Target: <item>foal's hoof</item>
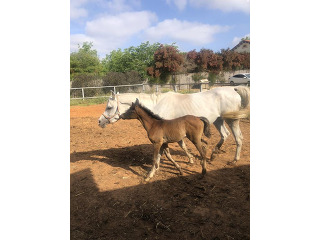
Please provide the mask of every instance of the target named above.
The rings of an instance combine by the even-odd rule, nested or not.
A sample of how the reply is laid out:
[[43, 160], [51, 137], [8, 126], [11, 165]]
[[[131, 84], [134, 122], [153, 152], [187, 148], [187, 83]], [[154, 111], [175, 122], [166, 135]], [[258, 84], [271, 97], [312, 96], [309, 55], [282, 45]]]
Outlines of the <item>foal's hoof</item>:
[[205, 170], [207, 169], [202, 169], [202, 175], [205, 175], [207, 171]]
[[188, 163], [192, 165], [193, 163], [194, 165], [194, 159], [192, 158], [188, 160], [190, 161]]

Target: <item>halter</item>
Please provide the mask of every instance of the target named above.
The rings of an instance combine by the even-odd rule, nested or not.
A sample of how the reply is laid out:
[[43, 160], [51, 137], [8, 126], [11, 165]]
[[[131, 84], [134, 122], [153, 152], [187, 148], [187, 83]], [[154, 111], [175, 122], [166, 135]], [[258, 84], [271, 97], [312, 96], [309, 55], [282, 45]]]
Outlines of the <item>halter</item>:
[[106, 115], [103, 113], [102, 114], [109, 122], [110, 124], [110, 119], [114, 118], [116, 115], [120, 116], [119, 105], [119, 101], [117, 96], [115, 94], [115, 98], [117, 102], [117, 108], [114, 114], [111, 116], [110, 117]]

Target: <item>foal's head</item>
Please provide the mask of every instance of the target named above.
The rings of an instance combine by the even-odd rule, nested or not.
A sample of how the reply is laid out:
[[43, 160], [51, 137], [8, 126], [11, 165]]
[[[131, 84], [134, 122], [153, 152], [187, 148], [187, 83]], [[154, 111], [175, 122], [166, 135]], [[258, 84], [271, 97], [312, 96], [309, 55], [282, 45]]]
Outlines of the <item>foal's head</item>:
[[120, 118], [125, 119], [139, 119], [139, 115], [141, 117], [143, 113], [144, 113], [153, 118], [158, 120], [162, 120], [163, 119], [159, 116], [153, 113], [152, 111], [145, 107], [141, 105], [138, 99], [136, 99], [135, 103], [132, 103], [131, 107], [124, 113], [120, 115]]
[[138, 116], [135, 109], [136, 105], [136, 104], [138, 100], [136, 100], [136, 103], [131, 102], [133, 103], [132, 104], [130, 108], [124, 113], [120, 115], [120, 118], [123, 119], [137, 119], [138, 117]]

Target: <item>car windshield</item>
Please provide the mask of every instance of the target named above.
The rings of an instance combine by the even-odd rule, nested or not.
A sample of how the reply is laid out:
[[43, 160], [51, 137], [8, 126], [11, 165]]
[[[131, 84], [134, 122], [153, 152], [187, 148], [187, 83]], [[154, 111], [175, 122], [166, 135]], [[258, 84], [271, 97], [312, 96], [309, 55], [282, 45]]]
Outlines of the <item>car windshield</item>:
[[246, 74], [244, 75], [248, 78], [250, 78], [250, 74]]

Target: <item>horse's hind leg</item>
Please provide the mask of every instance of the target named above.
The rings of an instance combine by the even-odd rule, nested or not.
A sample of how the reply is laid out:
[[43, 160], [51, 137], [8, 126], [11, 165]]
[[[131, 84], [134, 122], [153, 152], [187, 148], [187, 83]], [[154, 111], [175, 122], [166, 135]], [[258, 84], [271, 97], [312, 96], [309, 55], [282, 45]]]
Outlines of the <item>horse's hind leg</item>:
[[164, 152], [166, 156], [174, 165], [179, 171], [182, 176], [183, 174], [183, 172], [181, 168], [173, 159], [170, 153], [170, 151], [168, 146], [167, 144], [164, 150]]
[[226, 120], [227, 123], [231, 129], [235, 139], [237, 147], [236, 150], [235, 157], [233, 161], [234, 162], [238, 161], [240, 158], [240, 154], [242, 146], [242, 142], [243, 138], [239, 125], [240, 121], [239, 119], [235, 120], [227, 119], [229, 120]]
[[155, 143], [154, 146], [153, 163], [153, 165], [148, 175], [145, 180], [146, 181], [148, 181], [154, 176], [155, 172], [159, 170], [160, 164], [160, 158], [163, 153], [164, 149], [165, 149], [162, 143]]
[[213, 160], [215, 156], [213, 155], [216, 153], [220, 152], [220, 149], [223, 144], [227, 138], [230, 134], [230, 133], [226, 127], [223, 119], [219, 117], [219, 119], [218, 117], [214, 123], [213, 123], [216, 128], [219, 132], [221, 137], [219, 142], [217, 144], [213, 150], [211, 155], [210, 160]]
[[193, 155], [189, 152], [184, 141], [182, 140], [181, 139], [178, 143], [181, 148], [182, 148], [187, 155], [189, 160], [189, 163], [192, 164], [194, 163], [194, 159]]

